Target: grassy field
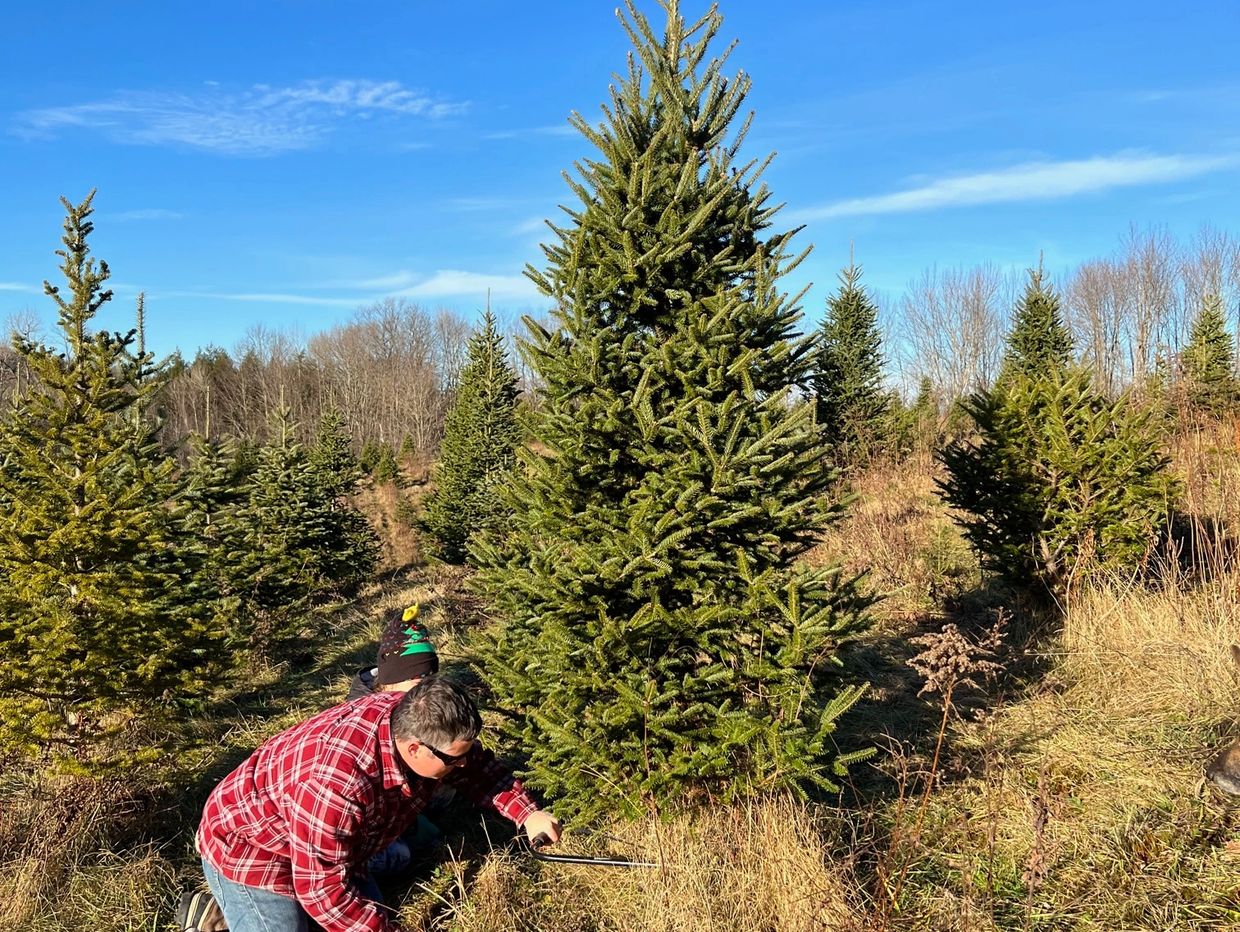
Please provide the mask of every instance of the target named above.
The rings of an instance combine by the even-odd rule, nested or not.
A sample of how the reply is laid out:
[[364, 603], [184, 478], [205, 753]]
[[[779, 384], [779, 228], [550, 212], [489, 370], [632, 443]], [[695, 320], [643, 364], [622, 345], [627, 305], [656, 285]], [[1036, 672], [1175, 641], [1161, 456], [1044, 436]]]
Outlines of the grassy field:
[[[1057, 613], [1030, 609], [987, 584], [934, 492], [934, 469], [929, 460], [878, 468], [856, 477], [853, 512], [809, 558], [871, 568], [871, 584], [884, 594], [872, 632], [848, 649], [848, 670], [874, 685], [838, 734], [841, 746], [877, 745], [879, 754], [854, 770], [839, 796], [808, 805], [778, 798], [664, 821], [650, 820], [606, 827], [607, 837], [569, 832], [564, 846], [583, 851], [616, 850], [661, 862], [660, 869], [631, 871], [538, 864], [511, 845], [511, 828], [456, 809], [444, 820], [453, 844], [424, 865], [411, 887], [390, 891], [411, 926], [463, 932], [629, 930], [1111, 930], [1240, 929], [1240, 858], [1227, 845], [1240, 838], [1240, 808], [1202, 781], [1202, 762], [1240, 731], [1240, 671], [1232, 668], [1227, 648], [1240, 640], [1240, 574], [1217, 530], [1240, 520], [1240, 467], [1230, 436], [1182, 437], [1174, 451], [1197, 530], [1191, 559], [1165, 557], [1157, 585], [1114, 580], [1075, 594]], [[199, 724], [203, 747], [150, 781], [95, 783], [5, 768], [0, 783], [0, 930], [167, 930], [178, 890], [196, 881], [191, 839], [199, 808], [212, 785], [264, 737], [343, 697], [354, 668], [370, 660], [382, 610], [417, 598], [433, 606], [428, 618], [447, 664], [467, 667], [471, 632], [486, 621], [455, 571], [422, 567], [376, 585], [354, 604], [327, 607], [306, 623], [313, 642], [248, 672], [243, 684], [220, 695]]]

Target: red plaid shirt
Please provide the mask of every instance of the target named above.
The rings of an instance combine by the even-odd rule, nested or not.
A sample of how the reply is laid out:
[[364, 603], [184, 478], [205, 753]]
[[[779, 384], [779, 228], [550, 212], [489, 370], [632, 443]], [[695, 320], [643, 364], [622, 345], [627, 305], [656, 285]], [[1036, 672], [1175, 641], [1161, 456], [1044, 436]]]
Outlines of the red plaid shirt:
[[[295, 897], [313, 920], [329, 932], [392, 932], [397, 929], [380, 906], [360, 895], [355, 880], [364, 874], [369, 858], [392, 842], [427, 804], [438, 783], [414, 774], [397, 758], [389, 718], [402, 693], [379, 693], [329, 709], [269, 739], [217, 786], [208, 799], [197, 834], [198, 850], [227, 880]], [[444, 780], [479, 804], [487, 804], [519, 826], [538, 808], [512, 774], [477, 744], [464, 763]]]

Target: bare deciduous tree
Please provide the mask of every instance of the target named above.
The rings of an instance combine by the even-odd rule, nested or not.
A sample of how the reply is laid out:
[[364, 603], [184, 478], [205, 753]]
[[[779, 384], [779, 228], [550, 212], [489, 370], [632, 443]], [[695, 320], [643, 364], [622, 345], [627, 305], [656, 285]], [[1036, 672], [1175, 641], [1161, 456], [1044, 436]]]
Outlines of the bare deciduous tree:
[[995, 265], [984, 265], [969, 269], [927, 270], [912, 284], [901, 302], [902, 345], [911, 356], [909, 368], [917, 379], [928, 377], [947, 398], [954, 399], [991, 384], [996, 376], [1002, 356], [1003, 338], [1012, 290], [1009, 279]]

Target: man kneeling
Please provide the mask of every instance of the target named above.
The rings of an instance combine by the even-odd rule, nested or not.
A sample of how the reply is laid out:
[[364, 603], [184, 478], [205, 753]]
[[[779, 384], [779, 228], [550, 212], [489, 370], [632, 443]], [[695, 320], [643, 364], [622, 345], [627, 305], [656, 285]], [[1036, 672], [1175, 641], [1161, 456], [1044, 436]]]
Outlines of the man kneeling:
[[331, 708], [268, 740], [216, 787], [207, 801], [196, 838], [207, 882], [232, 932], [305, 932], [311, 918], [327, 932], [396, 932], [399, 928], [378, 900], [378, 889], [367, 872], [367, 863], [415, 820], [442, 780], [475, 803], [488, 805], [524, 829], [531, 841], [542, 833], [557, 842], [560, 828], [553, 815], [540, 809], [518, 780], [476, 741], [482, 725], [476, 706], [463, 688], [437, 675], [429, 675], [407, 693], [381, 693]]

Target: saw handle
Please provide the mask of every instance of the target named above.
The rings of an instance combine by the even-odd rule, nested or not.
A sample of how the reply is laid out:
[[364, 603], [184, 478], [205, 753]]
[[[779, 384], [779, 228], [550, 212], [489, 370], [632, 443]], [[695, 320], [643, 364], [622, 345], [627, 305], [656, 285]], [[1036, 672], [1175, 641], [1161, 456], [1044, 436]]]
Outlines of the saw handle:
[[551, 838], [545, 833], [538, 833], [530, 842], [531, 847], [535, 850], [538, 850], [551, 844]]

